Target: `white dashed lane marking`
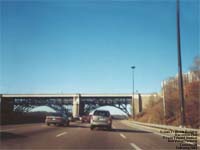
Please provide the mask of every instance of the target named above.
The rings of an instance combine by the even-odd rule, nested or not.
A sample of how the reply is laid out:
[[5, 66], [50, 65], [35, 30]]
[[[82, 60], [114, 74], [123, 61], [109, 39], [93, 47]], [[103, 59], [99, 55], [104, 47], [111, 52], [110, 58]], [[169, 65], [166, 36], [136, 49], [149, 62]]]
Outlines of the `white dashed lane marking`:
[[142, 149], [138, 147], [138, 146], [133, 143], [130, 143], [131, 146], [136, 150], [142, 150]]
[[126, 136], [124, 134], [120, 133], [120, 136], [125, 139], [126, 139]]
[[61, 133], [55, 136], [58, 137], [59, 137], [63, 135], [67, 134], [67, 132], [62, 132], [64, 133]]

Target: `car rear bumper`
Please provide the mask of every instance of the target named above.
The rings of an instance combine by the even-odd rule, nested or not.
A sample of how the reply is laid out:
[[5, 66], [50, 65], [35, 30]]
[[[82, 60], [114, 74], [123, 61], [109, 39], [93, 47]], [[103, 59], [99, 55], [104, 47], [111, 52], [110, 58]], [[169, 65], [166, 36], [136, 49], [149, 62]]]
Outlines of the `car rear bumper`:
[[108, 126], [111, 126], [111, 123], [103, 122], [93, 122], [92, 121], [91, 126], [97, 126], [101, 127], [106, 126], [104, 127]]
[[[45, 120], [45, 122], [50, 124], [64, 124], [66, 122], [62, 120]], [[67, 121], [66, 121], [67, 122]]]

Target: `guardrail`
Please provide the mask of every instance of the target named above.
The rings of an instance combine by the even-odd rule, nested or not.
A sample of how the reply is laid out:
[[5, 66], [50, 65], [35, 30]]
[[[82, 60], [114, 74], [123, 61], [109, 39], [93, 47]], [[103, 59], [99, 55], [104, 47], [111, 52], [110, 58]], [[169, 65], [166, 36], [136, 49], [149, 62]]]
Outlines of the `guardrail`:
[[149, 123], [144, 123], [136, 121], [130, 121], [133, 122], [135, 124], [146, 126], [154, 128], [165, 129], [171, 130], [169, 129], [173, 130], [186, 131], [186, 130], [189, 131], [194, 131], [198, 132], [198, 136], [200, 133], [200, 129], [196, 129], [183, 127], [179, 127], [167, 125], [161, 125]]

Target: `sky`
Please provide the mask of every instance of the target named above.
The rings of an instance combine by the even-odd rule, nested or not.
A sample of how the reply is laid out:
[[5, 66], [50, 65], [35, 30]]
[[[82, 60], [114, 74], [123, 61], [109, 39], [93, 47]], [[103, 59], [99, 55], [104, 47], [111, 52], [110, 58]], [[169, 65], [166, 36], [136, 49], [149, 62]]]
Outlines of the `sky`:
[[[159, 92], [161, 88], [161, 82], [166, 79], [177, 74], [178, 70], [176, 34], [176, 5], [175, 1], [169, 0], [118, 1], [102, 0], [104, 1], [96, 0], [56, 1], [52, 0], [22, 1], [4, 1], [0, 1], [1, 16], [0, 31], [1, 35], [0, 44], [0, 93], [72, 93], [132, 93], [132, 73], [131, 66], [136, 66], [134, 73], [134, 90], [143, 93]], [[182, 62], [183, 72], [187, 72], [192, 64], [194, 57], [199, 54], [199, 12], [200, 2], [197, 0], [181, 0], [180, 9]]]
[[[124, 113], [124, 112], [117, 108], [110, 106], [103, 106], [98, 108], [94, 110], [92, 110], [91, 109], [90, 114], [94, 114], [92, 113], [96, 110], [110, 110], [111, 115], [128, 115]], [[36, 107], [30, 110], [30, 112], [39, 112], [43, 111], [44, 113], [44, 111], [49, 112], [56, 112], [54, 109], [47, 106], [40, 106]], [[128, 108], [128, 112], [130, 109], [130, 105]], [[68, 109], [69, 111], [69, 108]]]

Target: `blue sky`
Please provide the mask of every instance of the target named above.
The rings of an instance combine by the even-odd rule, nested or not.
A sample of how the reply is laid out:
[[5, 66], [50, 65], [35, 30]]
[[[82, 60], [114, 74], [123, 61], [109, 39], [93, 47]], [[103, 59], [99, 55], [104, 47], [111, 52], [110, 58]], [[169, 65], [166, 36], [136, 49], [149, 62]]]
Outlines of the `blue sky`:
[[[135, 89], [142, 93], [159, 92], [160, 90], [161, 81], [177, 74], [177, 56], [176, 33], [176, 2], [171, 0], [161, 1], [157, 1], [114, 1], [41, 1], [0, 1], [1, 11], [1, 40], [0, 55], [1, 59], [0, 66], [0, 93], [130, 93], [132, 90], [132, 73], [130, 67], [135, 64]], [[181, 38], [183, 71], [186, 72], [192, 64], [193, 58], [199, 54], [199, 4], [198, 0], [186, 0], [181, 2]]]

